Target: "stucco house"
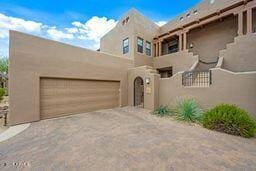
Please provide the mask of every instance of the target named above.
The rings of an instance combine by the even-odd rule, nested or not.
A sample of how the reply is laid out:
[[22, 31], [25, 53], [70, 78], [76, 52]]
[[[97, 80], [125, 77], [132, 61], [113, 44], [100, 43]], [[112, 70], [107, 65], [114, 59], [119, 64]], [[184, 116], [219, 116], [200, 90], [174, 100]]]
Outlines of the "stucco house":
[[220, 103], [232, 103], [244, 108], [256, 117], [256, 8], [256, 0], [203, 0], [201, 3], [160, 27], [134, 9], [127, 12], [120, 20], [114, 29], [101, 38], [100, 51], [93, 51], [29, 35], [10, 30], [10, 71], [9, 75], [10, 107], [10, 112], [7, 123], [12, 125], [91, 111], [124, 106], [137, 106], [152, 110], [161, 105], [170, 105], [182, 98], [195, 98], [201, 106], [207, 108]]

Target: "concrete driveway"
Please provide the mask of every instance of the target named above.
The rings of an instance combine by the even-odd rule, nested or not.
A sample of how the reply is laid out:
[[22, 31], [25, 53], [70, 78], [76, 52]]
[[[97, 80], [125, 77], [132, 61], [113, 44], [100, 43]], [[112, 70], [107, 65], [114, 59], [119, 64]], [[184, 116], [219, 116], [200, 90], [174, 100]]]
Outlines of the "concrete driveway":
[[206, 130], [202, 128], [179, 123], [150, 115], [148, 110], [127, 107], [100, 111], [61, 118], [41, 121], [41, 122], [32, 123], [30, 127], [20, 134], [0, 144], [0, 169], [10, 169], [55, 170], [217, 170], [245, 170], [247, 171], [256, 169], [256, 139], [246, 139]]

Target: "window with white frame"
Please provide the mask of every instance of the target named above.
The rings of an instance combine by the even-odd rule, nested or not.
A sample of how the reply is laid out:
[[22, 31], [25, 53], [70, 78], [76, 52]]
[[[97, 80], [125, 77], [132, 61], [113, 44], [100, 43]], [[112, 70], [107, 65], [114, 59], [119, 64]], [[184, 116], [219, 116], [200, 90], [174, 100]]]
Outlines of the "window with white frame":
[[143, 53], [143, 39], [139, 37], [137, 39], [137, 51], [141, 53]]
[[146, 42], [146, 55], [151, 56], [151, 50], [152, 46], [151, 48], [151, 42], [147, 41]]
[[127, 38], [123, 40], [123, 54], [125, 54], [129, 52], [129, 38]]

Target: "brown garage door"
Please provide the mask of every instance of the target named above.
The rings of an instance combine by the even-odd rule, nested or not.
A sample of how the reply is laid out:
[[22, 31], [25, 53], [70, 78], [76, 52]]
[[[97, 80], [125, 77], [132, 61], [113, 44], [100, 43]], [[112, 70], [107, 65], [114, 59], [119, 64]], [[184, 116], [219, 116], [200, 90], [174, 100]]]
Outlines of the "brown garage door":
[[106, 109], [120, 106], [119, 105], [119, 94], [120, 82], [110, 81], [98, 81], [86, 80], [64, 79], [42, 78], [40, 80], [40, 111], [41, 119], [53, 118], [56, 117], [87, 112], [102, 109]]

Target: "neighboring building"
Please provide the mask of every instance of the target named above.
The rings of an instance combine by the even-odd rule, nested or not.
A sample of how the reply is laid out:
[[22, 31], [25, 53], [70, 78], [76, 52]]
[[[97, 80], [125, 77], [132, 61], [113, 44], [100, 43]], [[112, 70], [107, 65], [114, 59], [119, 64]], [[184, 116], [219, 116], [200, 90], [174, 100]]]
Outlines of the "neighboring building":
[[96, 52], [12, 31], [10, 35], [10, 113], [8, 117], [8, 124], [12, 125], [27, 122], [108, 108], [123, 106], [138, 106], [153, 110], [160, 105], [174, 104], [177, 100], [185, 98], [195, 98], [203, 107], [207, 108], [220, 103], [230, 103], [235, 104], [249, 111], [252, 115], [256, 116], [256, 0], [205, 0], [175, 19], [160, 27], [133, 9], [128, 12], [123, 16], [114, 29], [101, 38], [100, 52]]

